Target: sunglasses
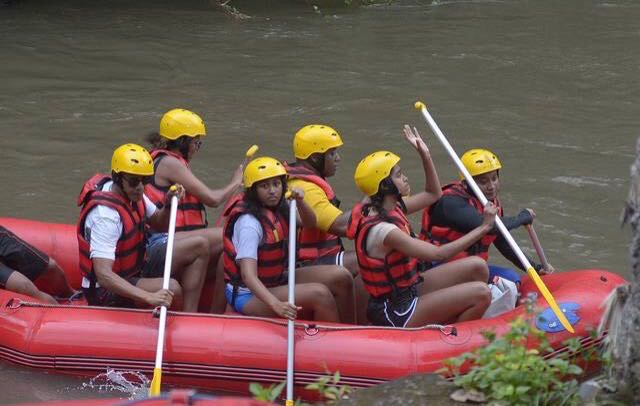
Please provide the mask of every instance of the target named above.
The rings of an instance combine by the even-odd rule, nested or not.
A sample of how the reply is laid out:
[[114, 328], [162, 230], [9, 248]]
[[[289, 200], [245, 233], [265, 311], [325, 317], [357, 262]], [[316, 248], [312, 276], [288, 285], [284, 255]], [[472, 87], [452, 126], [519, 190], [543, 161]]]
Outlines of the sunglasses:
[[198, 139], [193, 142], [195, 143], [193, 143], [197, 151], [198, 150], [202, 147], [203, 144], [203, 141], [200, 139]]
[[152, 178], [151, 176], [123, 176], [123, 179], [127, 182], [129, 186], [133, 188], [138, 186], [141, 183], [145, 185], [151, 182]]

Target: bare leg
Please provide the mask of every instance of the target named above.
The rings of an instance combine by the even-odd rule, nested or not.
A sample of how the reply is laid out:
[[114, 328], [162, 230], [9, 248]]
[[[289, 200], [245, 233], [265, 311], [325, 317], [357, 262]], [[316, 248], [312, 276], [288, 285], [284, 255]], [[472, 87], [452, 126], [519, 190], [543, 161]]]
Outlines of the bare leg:
[[218, 260], [223, 249], [223, 229], [220, 227], [215, 227], [211, 228], [205, 228], [196, 230], [180, 232], [176, 233], [176, 241], [185, 238], [196, 236], [203, 237], [207, 239], [210, 248], [209, 255], [209, 262], [207, 268], [208, 269], [207, 280], [213, 280], [217, 275], [216, 271], [217, 269]]
[[451, 321], [458, 322], [479, 319], [485, 312], [491, 301], [491, 296], [489, 288], [486, 282], [470, 282], [461, 284], [422, 295], [419, 299], [415, 313], [408, 323], [406, 327], [417, 327], [432, 323], [446, 323]]
[[28, 278], [17, 271], [15, 271], [9, 276], [5, 287], [7, 290], [22, 294], [27, 295], [50, 304], [58, 304], [58, 302], [50, 295], [39, 290]]
[[370, 296], [359, 273], [359, 265], [357, 261], [357, 257], [355, 251], [345, 251], [343, 255], [343, 266], [350, 271], [354, 278], [354, 292], [355, 302], [356, 324], [365, 325], [369, 324], [367, 316], [367, 307]]
[[75, 291], [70, 285], [64, 272], [53, 258], [49, 258], [49, 262], [47, 268], [37, 279], [38, 282], [47, 287], [47, 290], [58, 296], [65, 297], [69, 297], [75, 293]]
[[346, 268], [333, 265], [320, 265], [316, 266], [311, 266], [300, 268], [296, 270], [296, 281], [302, 284], [307, 283], [320, 283], [326, 286], [331, 292], [334, 297], [337, 304], [341, 322], [351, 324], [355, 323], [353, 286], [353, 278], [350, 273]]
[[226, 308], [227, 302], [225, 294], [224, 264], [222, 254], [219, 257], [214, 287], [213, 298], [211, 308], [211, 313], [216, 314], [220, 314], [224, 313]]
[[442, 264], [434, 268], [428, 270], [422, 273], [424, 281], [419, 287], [419, 295], [436, 291], [445, 288], [468, 282], [478, 281], [486, 283], [488, 279], [488, 267], [485, 261], [481, 257], [473, 256]]
[[[318, 321], [338, 322], [339, 318], [336, 303], [332, 294], [325, 285], [317, 283], [304, 283], [295, 285], [295, 301], [296, 305], [307, 309], [311, 309], [314, 315], [314, 319]], [[247, 315], [251, 315], [265, 317], [272, 317], [276, 316], [269, 306], [254, 296], [248, 301], [243, 310]], [[288, 286], [284, 285], [269, 289], [279, 300], [284, 301], [288, 300]]]
[[174, 247], [172, 267], [175, 271], [173, 274], [177, 275], [183, 291], [184, 299], [184, 304], [183, 309], [187, 312], [197, 312], [200, 297], [207, 271], [207, 267], [209, 260], [209, 248], [207, 239], [200, 236], [193, 236], [188, 238], [180, 238], [174, 242]]
[[[175, 279], [171, 278], [169, 284], [169, 290], [173, 292], [174, 296], [172, 301], [171, 308], [178, 311], [183, 309], [183, 294], [182, 289], [180, 285]], [[163, 283], [163, 278], [140, 278], [137, 283], [136, 287], [149, 292], [155, 292], [162, 289]], [[137, 303], [138, 307], [147, 307], [146, 304]]]

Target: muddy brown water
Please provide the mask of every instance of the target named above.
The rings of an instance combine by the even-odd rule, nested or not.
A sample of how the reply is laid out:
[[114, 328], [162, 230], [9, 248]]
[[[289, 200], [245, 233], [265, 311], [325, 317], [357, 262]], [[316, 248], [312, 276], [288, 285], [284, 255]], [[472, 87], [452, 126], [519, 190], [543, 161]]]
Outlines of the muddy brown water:
[[[155, 129], [162, 113], [178, 105], [201, 113], [209, 129], [204, 146], [192, 164], [195, 173], [211, 186], [224, 184], [250, 144], [259, 143], [262, 153], [290, 160], [292, 134], [302, 125], [315, 122], [333, 125], [345, 140], [339, 172], [331, 181], [347, 208], [359, 198], [351, 178], [356, 164], [368, 152], [383, 148], [398, 152], [415, 188], [424, 182], [418, 159], [400, 137], [403, 123], [415, 125], [427, 139], [443, 183], [456, 177], [455, 168], [411, 104], [418, 98], [424, 101], [458, 153], [478, 146], [492, 148], [503, 162], [501, 196], [509, 214], [527, 206], [537, 210], [536, 228], [549, 258], [558, 270], [601, 267], [629, 277], [626, 253], [630, 232], [620, 229], [618, 218], [627, 192], [629, 170], [640, 119], [638, 97], [640, 3], [629, 1], [408, 1], [353, 10], [320, 10], [276, 2], [242, 3], [241, 9], [255, 18], [239, 22], [211, 9], [205, 1], [112, 1], [96, 3], [66, 1], [25, 1], [0, 9], [0, 152], [0, 182], [3, 188], [0, 215], [66, 223], [75, 223], [78, 212], [74, 202], [83, 181], [95, 172], [108, 170], [112, 149], [124, 142], [143, 142], [144, 134]], [[100, 391], [77, 389], [85, 381], [34, 371], [2, 363], [0, 367], [0, 402], [104, 396]], [[529, 254], [533, 254], [524, 231], [514, 233]], [[507, 264], [495, 254], [494, 263]]]

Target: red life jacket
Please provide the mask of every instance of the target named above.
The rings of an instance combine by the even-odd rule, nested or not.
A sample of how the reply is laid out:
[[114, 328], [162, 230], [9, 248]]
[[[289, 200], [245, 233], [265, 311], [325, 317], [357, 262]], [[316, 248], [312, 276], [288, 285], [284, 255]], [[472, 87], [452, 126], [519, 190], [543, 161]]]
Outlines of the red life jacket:
[[[420, 236], [421, 239], [432, 243], [435, 245], [442, 245], [458, 239], [467, 234], [449, 227], [433, 225], [430, 220], [430, 212], [433, 206], [427, 208], [423, 211], [422, 222], [422, 226]], [[497, 238], [497, 234], [485, 234], [485, 235], [475, 243], [468, 248], [448, 260], [449, 261], [475, 255], [479, 256], [486, 261], [488, 260], [488, 252], [491, 245]], [[443, 196], [456, 196], [464, 199], [482, 215], [484, 212], [484, 207], [479, 200], [472, 194], [467, 189], [459, 180], [443, 187]], [[494, 202], [498, 207], [498, 216], [502, 216], [503, 210], [497, 197]]]
[[107, 175], [97, 173], [85, 183], [77, 200], [77, 204], [82, 207], [77, 226], [77, 235], [79, 251], [79, 263], [82, 274], [95, 284], [95, 278], [92, 261], [90, 257], [90, 243], [85, 237], [85, 220], [90, 211], [98, 205], [102, 205], [116, 210], [120, 216], [123, 226], [122, 233], [116, 245], [115, 261], [111, 270], [125, 278], [136, 275], [141, 269], [144, 260], [145, 250], [144, 221], [145, 217], [145, 205], [142, 199], [134, 205], [127, 199], [116, 193], [109, 191], [102, 191], [103, 185], [112, 179]]
[[347, 236], [351, 239], [355, 239], [355, 249], [362, 278], [366, 289], [372, 297], [379, 298], [387, 296], [399, 289], [411, 287], [419, 281], [418, 268], [418, 260], [407, 256], [400, 251], [392, 250], [387, 253], [384, 259], [371, 257], [366, 250], [366, 244], [369, 231], [380, 222], [390, 222], [407, 234], [412, 235], [410, 223], [400, 207], [397, 207], [384, 218], [378, 215], [374, 216], [368, 216], [363, 213], [364, 204], [358, 203], [353, 208], [347, 232]]
[[[330, 255], [335, 255], [344, 250], [341, 240], [338, 236], [330, 233], [324, 232], [316, 228], [311, 228], [301, 227], [298, 233], [298, 243], [297, 251], [299, 261], [311, 260]], [[297, 179], [313, 183], [322, 189], [326, 195], [330, 203], [337, 207], [341, 204], [328, 182], [322, 177], [318, 175], [312, 170], [300, 165], [289, 165], [285, 162], [285, 166], [289, 179]]]
[[[185, 193], [185, 196], [179, 201], [176, 220], [176, 231], [188, 231], [207, 227], [206, 208], [196, 197], [189, 193]], [[145, 186], [145, 194], [159, 209], [164, 206], [166, 199], [166, 194], [169, 190], [170, 186], [161, 186], [156, 183], [154, 177], [150, 183]], [[185, 166], [190, 169], [189, 163], [180, 155], [168, 150], [162, 149], [153, 149], [150, 153], [154, 161], [154, 170], [156, 170], [163, 158], [167, 156], [171, 156], [177, 159]]]
[[[263, 230], [263, 241], [258, 250], [258, 277], [266, 287], [280, 286], [283, 282], [284, 272], [287, 260], [287, 249], [288, 223], [286, 218], [280, 214], [264, 208], [258, 218]], [[244, 286], [239, 266], [235, 259], [237, 253], [232, 241], [235, 223], [241, 215], [249, 213], [241, 195], [235, 201], [234, 205], [230, 206], [225, 214], [226, 220], [223, 233], [223, 241], [225, 280], [236, 286]]]

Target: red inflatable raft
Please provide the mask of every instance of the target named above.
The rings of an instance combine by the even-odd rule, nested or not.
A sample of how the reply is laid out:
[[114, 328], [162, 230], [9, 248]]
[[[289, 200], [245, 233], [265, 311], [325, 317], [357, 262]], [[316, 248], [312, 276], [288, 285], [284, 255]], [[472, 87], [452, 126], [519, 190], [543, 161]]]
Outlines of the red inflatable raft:
[[[94, 376], [109, 368], [140, 371], [152, 375], [158, 320], [150, 310], [98, 308], [74, 304], [54, 306], [39, 303], [33, 299], [0, 289], [0, 358], [20, 365], [68, 374]], [[493, 329], [499, 334], [506, 330], [508, 322], [524, 312], [523, 306], [514, 310], [495, 318], [461, 323], [443, 328], [435, 326], [409, 329], [317, 323], [300, 321], [296, 323], [295, 362], [295, 382], [299, 395], [306, 396], [301, 389], [329, 371], [340, 370], [342, 383], [358, 388], [370, 386], [413, 373], [437, 371], [445, 359], [485, 345], [481, 330]], [[287, 327], [284, 320], [253, 317], [168, 312], [162, 382], [184, 386], [246, 393], [250, 382], [269, 383], [285, 381], [286, 372]], [[598, 308], [610, 291], [625, 280], [619, 276], [603, 270], [580, 270], [545, 276], [543, 279], [572, 324], [584, 350], [598, 344], [601, 338], [591, 338], [590, 331], [597, 327], [603, 310]], [[77, 245], [74, 226], [4, 218], [0, 218], [0, 223], [57, 260], [66, 271], [74, 287], [79, 285]], [[536, 322], [547, 334], [555, 356], [567, 350], [561, 342], [574, 336], [563, 329], [541, 297], [537, 304], [543, 309]], [[524, 296], [537, 290], [526, 276], [521, 287]]]

